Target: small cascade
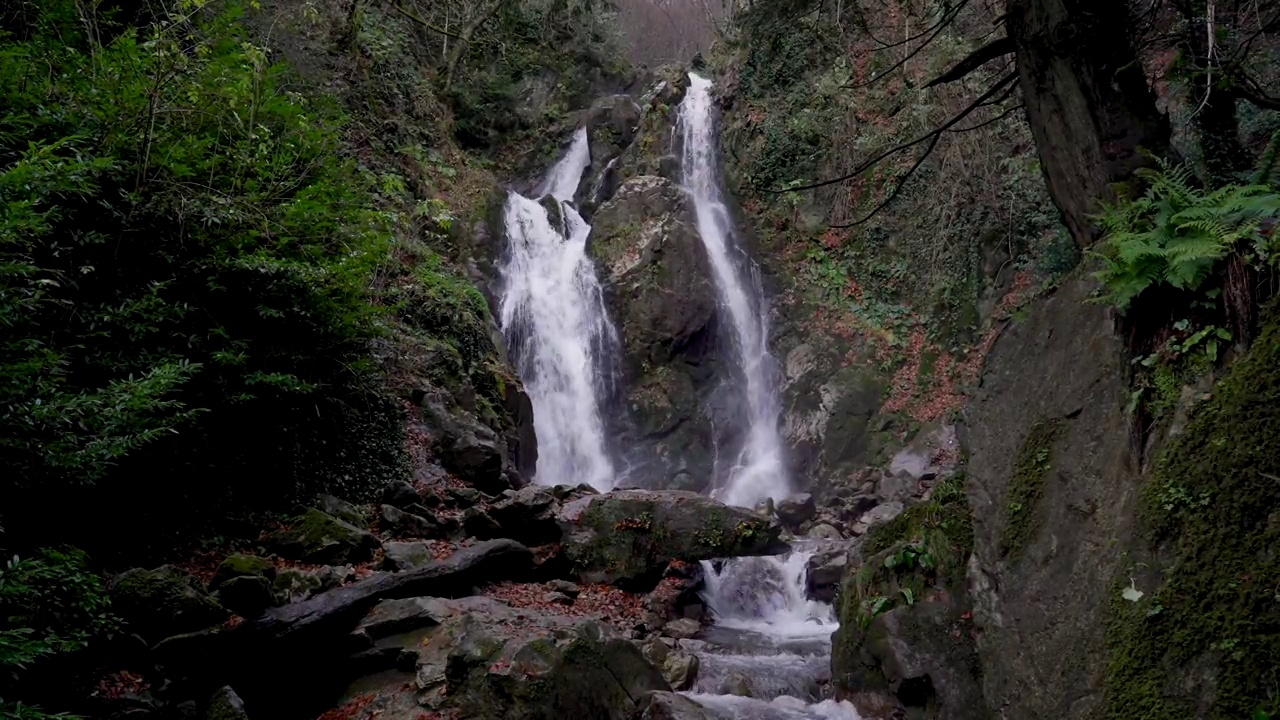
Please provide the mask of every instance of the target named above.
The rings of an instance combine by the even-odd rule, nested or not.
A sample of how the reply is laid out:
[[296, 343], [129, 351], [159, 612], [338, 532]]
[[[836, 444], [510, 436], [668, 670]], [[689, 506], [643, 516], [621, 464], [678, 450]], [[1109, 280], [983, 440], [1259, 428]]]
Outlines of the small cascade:
[[539, 456], [536, 481], [548, 484], [585, 482], [602, 491], [612, 488], [615, 474], [606, 439], [601, 400], [607, 393], [607, 363], [616, 352], [617, 334], [608, 317], [601, 287], [585, 246], [591, 228], [570, 203], [591, 160], [586, 129], [580, 127], [567, 154], [550, 171], [537, 192], [540, 202], [510, 191], [505, 208], [505, 227], [510, 245], [502, 269], [501, 329], [512, 351], [518, 371], [533, 404]]
[[726, 310], [732, 331], [737, 364], [744, 386], [746, 431], [739, 448], [723, 453], [733, 464], [720, 474], [714, 496], [727, 504], [750, 507], [769, 497], [780, 499], [791, 495], [783, 445], [778, 429], [781, 408], [778, 393], [778, 365], [767, 349], [768, 329], [763, 292], [755, 266], [739, 247], [733, 222], [720, 190], [715, 117], [711, 81], [691, 73], [691, 84], [678, 112], [683, 148], [683, 184], [695, 203], [698, 230], [709, 257], [722, 310]]
[[705, 588], [702, 595], [715, 623], [704, 632], [707, 650], [699, 654], [700, 668], [696, 684], [688, 696], [726, 720], [857, 720], [861, 718], [850, 703], [822, 699], [824, 686], [830, 679], [831, 634], [839, 627], [831, 606], [806, 598], [806, 567], [812, 552], [800, 550], [780, 557], [749, 557], [703, 562]]

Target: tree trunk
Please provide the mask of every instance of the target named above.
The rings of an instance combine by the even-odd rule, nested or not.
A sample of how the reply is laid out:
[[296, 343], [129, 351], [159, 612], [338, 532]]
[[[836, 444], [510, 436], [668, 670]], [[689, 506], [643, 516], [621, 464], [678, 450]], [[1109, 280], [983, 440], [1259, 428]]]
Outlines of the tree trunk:
[[1049, 190], [1078, 246], [1087, 247], [1099, 238], [1093, 218], [1104, 200], [1135, 193], [1134, 170], [1154, 163], [1148, 155], [1163, 156], [1169, 147], [1169, 121], [1156, 109], [1155, 96], [1147, 84], [1130, 36], [1132, 24], [1126, 3], [1115, 0], [1010, 0], [1006, 26], [1015, 46], [1020, 86]]

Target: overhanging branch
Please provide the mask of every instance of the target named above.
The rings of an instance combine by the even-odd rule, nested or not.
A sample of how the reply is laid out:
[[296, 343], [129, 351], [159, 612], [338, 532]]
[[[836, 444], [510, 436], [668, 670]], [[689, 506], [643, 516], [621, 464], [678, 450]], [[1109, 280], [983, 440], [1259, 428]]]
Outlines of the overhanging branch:
[[[938, 138], [995, 96], [1005, 90], [1012, 91], [1009, 87], [1017, 77], [1016, 72], [1010, 72], [1003, 76], [985, 92], [964, 109], [938, 127], [915, 139], [891, 148], [860, 164], [853, 171], [840, 176], [793, 188], [768, 189], [764, 192], [777, 194], [806, 191], [844, 182], [856, 177], [888, 157], [926, 142], [930, 142], [929, 151], [936, 143]], [[920, 161], [907, 173], [907, 177], [918, 168]]]
[[959, 80], [991, 60], [1013, 53], [1015, 49], [1012, 39], [1005, 36], [979, 48], [971, 53], [942, 75], [925, 84], [926, 88]]

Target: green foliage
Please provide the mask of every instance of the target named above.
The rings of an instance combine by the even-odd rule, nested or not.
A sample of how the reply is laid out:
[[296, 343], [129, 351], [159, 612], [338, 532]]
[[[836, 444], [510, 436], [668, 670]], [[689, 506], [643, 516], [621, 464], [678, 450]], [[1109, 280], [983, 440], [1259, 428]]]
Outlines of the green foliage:
[[1116, 719], [1179, 720], [1189, 717], [1232, 719], [1255, 717], [1256, 711], [1275, 712], [1276, 678], [1280, 676], [1280, 527], [1280, 456], [1275, 452], [1280, 436], [1280, 329], [1273, 312], [1267, 327], [1247, 355], [1235, 363], [1209, 397], [1194, 408], [1186, 426], [1155, 462], [1154, 472], [1142, 491], [1141, 515], [1158, 565], [1136, 579], [1142, 595], [1136, 601], [1124, 600], [1119, 589], [1132, 583], [1128, 573], [1119, 579], [1107, 626], [1107, 717]]
[[1162, 161], [1159, 168], [1138, 171], [1148, 184], [1147, 192], [1139, 198], [1108, 207], [1098, 220], [1106, 236], [1097, 253], [1105, 265], [1097, 275], [1107, 288], [1102, 300], [1125, 311], [1140, 294], [1159, 285], [1192, 292], [1202, 289], [1230, 254], [1242, 253], [1252, 261], [1275, 264], [1275, 248], [1270, 224], [1280, 217], [1280, 193], [1268, 185], [1229, 185], [1208, 191], [1193, 187], [1191, 170]]
[[18, 701], [17, 693], [26, 689], [24, 681], [29, 670], [43, 663], [73, 654], [87, 647], [91, 641], [105, 637], [116, 630], [119, 621], [109, 613], [109, 601], [99, 578], [89, 570], [85, 556], [78, 551], [45, 548], [28, 558], [12, 557], [0, 571], [0, 657], [0, 717], [28, 718], [69, 717], [64, 715], [48, 715], [36, 708]]
[[[73, 0], [41, 3], [20, 41], [9, 37], [0, 47], [0, 201], [6, 209], [0, 224], [0, 464], [7, 468], [4, 483], [6, 520], [21, 515], [26, 502], [58, 495], [66, 483], [106, 482], [100, 497], [231, 490], [240, 477], [258, 498], [294, 489], [283, 447], [323, 439], [314, 429], [362, 402], [370, 387], [367, 348], [381, 322], [368, 297], [369, 277], [388, 252], [392, 219], [369, 206], [370, 189], [340, 151], [342, 115], [288, 89], [284, 68], [268, 63], [266, 51], [246, 39], [235, 2], [214, 2], [192, 15], [167, 17], [146, 30], [115, 25], [106, 17], [93, 18], [102, 32], [90, 39]], [[169, 487], [174, 472], [188, 474], [181, 486]], [[165, 480], [143, 488], [139, 478]]]

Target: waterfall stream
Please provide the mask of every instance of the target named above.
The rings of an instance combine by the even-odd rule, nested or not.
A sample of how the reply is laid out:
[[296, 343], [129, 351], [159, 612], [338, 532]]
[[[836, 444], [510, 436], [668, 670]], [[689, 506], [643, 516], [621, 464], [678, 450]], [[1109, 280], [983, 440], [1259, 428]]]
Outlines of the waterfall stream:
[[[812, 553], [799, 548], [785, 557], [747, 557], [702, 563], [706, 586], [702, 596], [715, 622], [703, 635], [707, 648], [699, 654], [700, 670], [690, 697], [725, 720], [858, 720], [859, 716], [850, 703], [821, 700], [824, 685], [830, 680], [831, 635], [838, 626], [832, 607], [806, 598], [805, 566]], [[749, 692], [750, 698], [736, 693]]]
[[505, 208], [505, 225], [509, 241], [507, 257], [501, 268], [502, 285], [501, 328], [512, 349], [518, 371], [533, 404], [539, 456], [536, 480], [545, 484], [585, 482], [602, 491], [613, 487], [615, 474], [605, 434], [601, 398], [606, 396], [607, 363], [616, 351], [618, 337], [608, 317], [601, 287], [585, 246], [591, 228], [570, 203], [591, 160], [586, 129], [579, 128], [566, 155], [550, 171], [537, 192], [540, 202], [510, 191]]
[[728, 312], [737, 368], [741, 373], [744, 386], [746, 432], [739, 447], [720, 454], [733, 464], [720, 474], [714, 496], [727, 504], [750, 507], [767, 498], [781, 499], [791, 495], [782, 441], [778, 429], [781, 408], [778, 393], [778, 365], [767, 349], [768, 330], [764, 294], [754, 265], [740, 247], [732, 218], [721, 193], [717, 151], [718, 143], [711, 81], [691, 73], [691, 83], [679, 111], [679, 124], [683, 145], [683, 184], [694, 200], [698, 231], [709, 257], [721, 309]]

